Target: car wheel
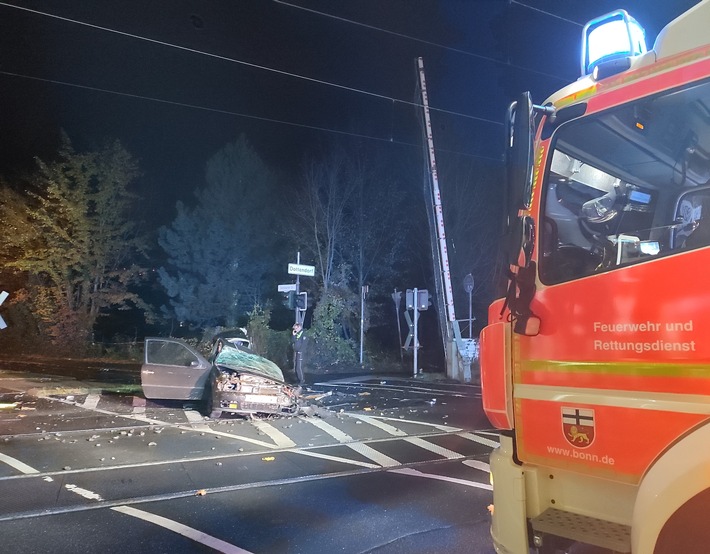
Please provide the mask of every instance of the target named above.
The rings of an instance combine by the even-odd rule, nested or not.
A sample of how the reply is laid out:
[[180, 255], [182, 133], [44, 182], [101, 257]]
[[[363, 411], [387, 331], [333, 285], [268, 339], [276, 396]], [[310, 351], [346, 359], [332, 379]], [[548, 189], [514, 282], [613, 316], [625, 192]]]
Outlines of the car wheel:
[[222, 414], [222, 410], [214, 407], [214, 399], [212, 387], [210, 386], [205, 388], [205, 414], [209, 416], [212, 419], [219, 419]]

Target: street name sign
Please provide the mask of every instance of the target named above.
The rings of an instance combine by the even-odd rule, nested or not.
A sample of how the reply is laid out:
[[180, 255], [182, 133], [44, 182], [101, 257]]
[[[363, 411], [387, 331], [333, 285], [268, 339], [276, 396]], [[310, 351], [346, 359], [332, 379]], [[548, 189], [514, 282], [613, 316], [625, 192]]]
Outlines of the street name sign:
[[288, 266], [288, 273], [293, 275], [314, 276], [315, 274], [315, 266], [305, 265], [301, 264], [289, 263]]
[[285, 292], [296, 291], [296, 285], [297, 284], [294, 283], [290, 284], [279, 284], [277, 288], [278, 292]]

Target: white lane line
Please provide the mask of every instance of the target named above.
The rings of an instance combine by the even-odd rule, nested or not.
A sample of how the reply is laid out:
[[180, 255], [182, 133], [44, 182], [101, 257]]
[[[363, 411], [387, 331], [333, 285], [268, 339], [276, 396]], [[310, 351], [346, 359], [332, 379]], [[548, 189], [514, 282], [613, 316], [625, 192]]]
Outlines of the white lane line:
[[93, 409], [97, 408], [98, 404], [102, 395], [98, 394], [92, 393], [87, 396], [85, 400], [81, 406], [87, 409]]
[[427, 478], [444, 481], [471, 487], [484, 489], [487, 490], [494, 490], [492, 486], [488, 484], [456, 478], [421, 472], [417, 470], [409, 468], [403, 468], [399, 469], [393, 469], [388, 471], [405, 475]]
[[381, 465], [367, 462], [363, 462], [346, 458], [338, 457], [307, 450], [296, 449], [291, 452], [303, 455], [326, 460], [338, 462], [374, 469], [382, 467]]
[[368, 445], [361, 443], [356, 443], [352, 437], [339, 429], [319, 419], [307, 419], [308, 422], [324, 431], [339, 442], [346, 445], [356, 452], [384, 467], [392, 467], [401, 465], [401, 463], [381, 453]]
[[375, 462], [383, 467], [394, 467], [403, 465], [400, 462], [383, 454], [366, 444], [362, 443], [352, 443], [346, 445], [356, 452]]
[[118, 506], [110, 509], [151, 523], [152, 523], [179, 534], [199, 543], [203, 544], [220, 552], [227, 554], [251, 554], [250, 552], [193, 528], [167, 518], [128, 506]]
[[351, 436], [345, 433], [339, 429], [331, 425], [320, 419], [316, 418], [306, 418], [305, 421], [317, 427], [341, 443], [347, 443], [355, 441]]
[[382, 416], [370, 416], [376, 418], [380, 420], [386, 420], [419, 425], [422, 425], [435, 428], [435, 429], [447, 432], [458, 432], [462, 431], [462, 429], [450, 426], [431, 423], [419, 421], [394, 418]]
[[463, 438], [477, 442], [484, 445], [492, 448], [496, 448], [500, 446], [499, 442], [479, 436], [473, 433], [463, 432], [458, 435]]
[[490, 473], [490, 465], [483, 461], [477, 460], [473, 460], [469, 459], [462, 462], [463, 464], [468, 466], [485, 472]]
[[405, 441], [424, 449], [449, 459], [456, 459], [464, 457], [463, 455], [448, 449], [432, 443], [417, 437], [406, 437]]
[[36, 474], [40, 472], [32, 467], [16, 459], [1, 453], [0, 454], [0, 462], [3, 462], [24, 474]]
[[250, 422], [254, 427], [271, 438], [278, 448], [291, 448], [296, 446], [296, 443], [294, 442], [286, 435], [281, 431], [266, 421], [255, 419]]
[[348, 417], [354, 418], [376, 427], [382, 430], [391, 435], [396, 436], [407, 436], [407, 433], [393, 426], [378, 420], [372, 417], [358, 414], [351, 413], [347, 413]]
[[103, 501], [104, 499], [98, 494], [92, 491], [77, 486], [73, 484], [66, 484], [65, 487], [66, 489], [87, 499], [92, 500]]
[[[93, 408], [92, 411], [106, 415], [142, 422], [154, 426], [159, 426], [195, 432], [207, 433], [220, 436], [251, 443], [264, 448], [273, 449], [278, 448], [273, 444], [242, 436], [213, 430], [208, 427], [198, 429], [189, 426], [171, 423], [135, 414], [124, 414], [96, 408]], [[70, 401], [50, 397], [51, 400], [71, 405], [84, 406]]]
[[475, 432], [481, 435], [486, 435], [494, 437], [496, 437], [496, 438], [500, 436], [500, 433], [498, 432], [486, 431], [480, 430], [478, 430]]

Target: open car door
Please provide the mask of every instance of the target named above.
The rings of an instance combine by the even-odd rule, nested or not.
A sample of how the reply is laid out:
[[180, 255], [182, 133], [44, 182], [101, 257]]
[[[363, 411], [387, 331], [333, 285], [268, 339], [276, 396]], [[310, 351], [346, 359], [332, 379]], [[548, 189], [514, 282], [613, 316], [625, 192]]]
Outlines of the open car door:
[[198, 400], [203, 397], [210, 372], [211, 364], [196, 350], [180, 339], [164, 338], [146, 338], [144, 352], [144, 362], [141, 368], [141, 383], [145, 397], [153, 399]]

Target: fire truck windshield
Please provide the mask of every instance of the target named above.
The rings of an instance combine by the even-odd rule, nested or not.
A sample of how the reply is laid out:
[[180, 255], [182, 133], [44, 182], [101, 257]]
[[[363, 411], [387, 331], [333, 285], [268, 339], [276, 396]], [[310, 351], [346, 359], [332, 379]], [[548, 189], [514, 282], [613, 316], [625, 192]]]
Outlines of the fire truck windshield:
[[540, 229], [541, 245], [539, 258], [541, 279], [547, 284], [559, 283], [668, 255], [710, 245], [710, 83], [704, 82], [650, 97], [603, 112], [579, 118], [563, 124], [552, 135], [551, 158], [546, 173]]

